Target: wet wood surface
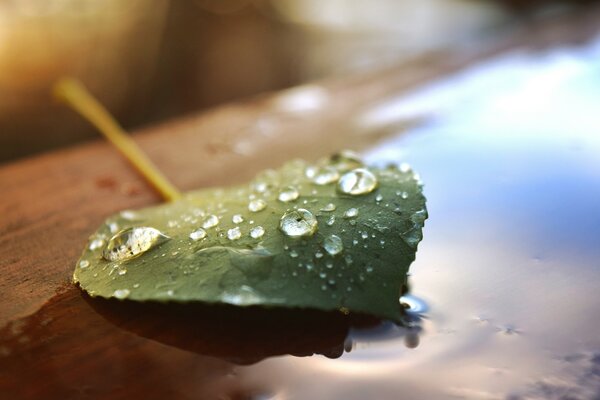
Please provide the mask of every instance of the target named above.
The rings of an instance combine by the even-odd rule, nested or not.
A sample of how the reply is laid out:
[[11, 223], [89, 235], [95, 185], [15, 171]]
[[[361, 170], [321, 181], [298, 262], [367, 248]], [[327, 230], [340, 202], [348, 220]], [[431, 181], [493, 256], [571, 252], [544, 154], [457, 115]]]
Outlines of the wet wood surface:
[[[161, 200], [107, 143], [98, 141], [0, 166], [0, 271], [0, 398], [123, 398], [145, 394], [149, 399], [167, 395], [177, 398], [251, 398], [264, 390], [237, 379], [233, 371], [236, 364], [250, 363], [275, 354], [309, 355], [315, 352], [335, 357], [342, 347], [349, 320], [308, 313], [288, 322], [285, 330], [267, 323], [272, 316], [260, 314], [245, 319], [226, 307], [221, 313], [208, 309], [182, 310], [174, 316], [165, 310], [125, 308], [88, 299], [70, 283], [71, 272], [88, 236], [113, 212], [156, 204]], [[190, 117], [133, 133], [141, 146], [177, 187], [185, 190], [243, 182], [264, 168], [277, 166], [291, 157], [315, 159], [343, 148], [363, 149], [422, 120], [425, 116], [381, 122], [370, 122], [365, 112], [420, 85], [501, 52], [522, 47], [531, 48], [585, 40], [597, 31], [598, 11], [582, 16], [563, 18], [523, 29], [503, 42], [468, 54], [434, 54], [384, 71], [326, 81], [225, 106]], [[190, 325], [191, 332], [204, 335], [195, 342], [186, 333], [186, 320], [197, 313], [204, 323]], [[273, 331], [290, 340], [278, 342]]]

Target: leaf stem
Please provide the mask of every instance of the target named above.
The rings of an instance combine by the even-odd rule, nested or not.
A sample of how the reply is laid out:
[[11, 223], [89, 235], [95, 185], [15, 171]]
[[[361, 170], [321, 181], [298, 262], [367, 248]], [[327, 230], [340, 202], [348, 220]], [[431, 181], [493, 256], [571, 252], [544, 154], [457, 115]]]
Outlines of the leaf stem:
[[135, 142], [123, 129], [104, 107], [95, 99], [79, 81], [71, 78], [63, 78], [54, 85], [54, 96], [65, 102], [100, 131], [109, 142], [114, 145], [131, 164], [166, 201], [173, 201], [179, 199], [181, 194], [158, 169], [144, 153]]

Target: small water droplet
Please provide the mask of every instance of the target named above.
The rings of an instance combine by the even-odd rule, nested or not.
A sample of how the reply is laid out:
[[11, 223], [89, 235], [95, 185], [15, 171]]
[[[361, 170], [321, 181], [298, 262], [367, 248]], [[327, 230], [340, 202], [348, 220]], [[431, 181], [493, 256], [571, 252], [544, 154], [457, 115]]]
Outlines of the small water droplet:
[[200, 228], [190, 233], [189, 238], [195, 241], [199, 240], [204, 239], [207, 235], [206, 231], [202, 228]]
[[87, 260], [81, 260], [79, 263], [79, 267], [83, 269], [88, 267], [90, 264], [91, 263]]
[[92, 251], [100, 248], [104, 246], [104, 239], [100, 238], [99, 238], [92, 240], [89, 245], [89, 250], [93, 250]]
[[378, 182], [374, 174], [365, 168], [357, 168], [343, 175], [338, 182], [338, 191], [345, 194], [356, 195], [363, 195], [372, 192], [377, 186]]
[[299, 254], [298, 253], [297, 251], [293, 250], [291, 250], [290, 253], [290, 257], [293, 258], [297, 258]]
[[366, 240], [369, 237], [368, 232], [364, 231], [361, 233], [361, 237]]
[[124, 299], [128, 297], [130, 293], [131, 292], [127, 289], [119, 289], [114, 291], [113, 296], [118, 299]]
[[328, 204], [321, 208], [320, 211], [328, 212], [335, 211], [336, 209], [336, 205], [332, 203], [328, 203]]
[[249, 211], [254, 212], [258, 212], [265, 209], [267, 204], [264, 200], [260, 199], [254, 199], [249, 202], [248, 207]]
[[343, 171], [347, 171], [352, 169], [359, 168], [363, 166], [363, 162], [358, 154], [350, 150], [342, 150], [331, 157], [330, 161], [338, 170]]
[[328, 253], [333, 256], [338, 254], [343, 251], [343, 245], [342, 240], [339, 236], [335, 235], [330, 235], [324, 239], [324, 243], [323, 246], [324, 248], [327, 252]]
[[123, 219], [131, 221], [138, 219], [138, 218], [137, 214], [133, 211], [129, 210], [124, 210], [120, 212], [120, 215]]
[[359, 213], [357, 208], [350, 208], [344, 212], [344, 217], [347, 218], [353, 218], [357, 216], [358, 216]]
[[331, 216], [330, 217], [326, 223], [328, 226], [332, 226], [335, 222], [335, 216], [333, 215]]
[[236, 228], [229, 229], [227, 233], [227, 236], [229, 240], [236, 240], [240, 238], [241, 236], [241, 231], [239, 227], [234, 227]]
[[122, 276], [126, 274], [127, 274], [127, 269], [125, 268], [119, 268], [118, 271], [118, 275]]
[[244, 220], [243, 216], [240, 214], [235, 214], [234, 216], [233, 214], [232, 221], [233, 223], [238, 224], [242, 223]]
[[114, 234], [114, 233], [118, 232], [119, 228], [119, 226], [116, 222], [112, 222], [108, 224], [108, 225], [110, 232]]
[[170, 297], [174, 295], [174, 290], [170, 289], [171, 290], [167, 290], [166, 294]]
[[158, 230], [150, 227], [137, 227], [123, 230], [114, 235], [109, 241], [103, 252], [103, 258], [109, 261], [119, 261], [133, 258], [143, 253], [160, 244], [169, 238]]
[[299, 193], [297, 189], [293, 187], [290, 186], [285, 188], [280, 192], [278, 196], [278, 200], [284, 202], [290, 202], [295, 200], [299, 197]]
[[286, 212], [280, 219], [280, 230], [288, 236], [293, 237], [312, 236], [317, 230], [318, 224], [316, 219], [312, 213], [305, 209], [299, 208], [299, 209]]
[[373, 267], [369, 265], [366, 267], [366, 272], [369, 273], [371, 273], [373, 271]]
[[312, 167], [307, 168], [306, 173], [307, 177], [314, 183], [318, 185], [326, 185], [335, 182], [339, 179], [339, 174], [338, 170], [330, 166], [323, 166], [321, 167]]
[[408, 197], [408, 193], [406, 191], [402, 191], [400, 195], [402, 199], [407, 199]]
[[138, 283], [134, 283], [133, 286], [133, 288], [139, 288], [140, 286], [140, 284]]
[[377, 194], [375, 198], [376, 202], [381, 202], [383, 200], [383, 196], [381, 194]]
[[205, 218], [203, 223], [202, 226], [204, 229], [208, 229], [216, 226], [219, 224], [219, 220], [217, 216], [213, 215], [210, 215]]
[[322, 258], [324, 254], [322, 252], [318, 251], [315, 254], [315, 256], [317, 259]]
[[407, 163], [404, 162], [400, 164], [399, 168], [400, 172], [405, 173], [409, 172], [411, 170], [411, 166]]
[[256, 192], [263, 193], [268, 189], [268, 185], [267, 183], [262, 181], [258, 181], [253, 184], [253, 187]]
[[256, 226], [250, 230], [250, 236], [255, 239], [261, 238], [264, 234], [265, 233], [265, 229], [261, 226]]

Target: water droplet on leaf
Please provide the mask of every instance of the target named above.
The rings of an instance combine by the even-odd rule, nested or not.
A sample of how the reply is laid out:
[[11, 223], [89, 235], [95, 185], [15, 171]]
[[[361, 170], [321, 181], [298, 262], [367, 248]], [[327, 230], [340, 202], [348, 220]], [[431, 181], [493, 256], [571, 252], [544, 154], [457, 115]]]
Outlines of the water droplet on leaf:
[[284, 202], [290, 202], [295, 200], [299, 197], [299, 193], [297, 189], [293, 187], [290, 186], [285, 188], [280, 192], [278, 196], [278, 200]]
[[137, 227], [123, 230], [114, 235], [109, 241], [103, 253], [104, 260], [115, 261], [127, 260], [135, 257], [166, 241], [169, 237], [163, 234], [157, 229], [149, 227]]
[[339, 236], [335, 235], [330, 235], [324, 239], [324, 243], [323, 246], [324, 248], [327, 252], [328, 253], [333, 256], [338, 254], [343, 251], [343, 245], [342, 240]]
[[338, 191], [345, 194], [356, 195], [363, 195], [371, 192], [376, 188], [378, 183], [375, 175], [365, 168], [357, 168], [343, 175], [338, 182]]
[[203, 239], [207, 236], [207, 234], [205, 230], [201, 228], [198, 229], [190, 233], [189, 238], [195, 241]]
[[229, 229], [227, 233], [227, 236], [229, 240], [236, 240], [240, 238], [241, 236], [241, 231], [239, 227], [234, 227], [236, 228]]
[[216, 226], [219, 224], [219, 220], [217, 216], [213, 215], [210, 215], [206, 217], [202, 225], [203, 228], [208, 229]]
[[288, 236], [293, 237], [312, 236], [317, 230], [318, 222], [312, 213], [305, 209], [299, 208], [299, 209], [286, 212], [280, 219], [280, 230]]
[[266, 207], [266, 203], [264, 200], [260, 199], [254, 199], [249, 202], [248, 207], [249, 211], [254, 212], [258, 212], [265, 209]]
[[344, 217], [347, 218], [353, 218], [359, 215], [358, 209], [354, 208], [350, 208], [344, 212]]
[[234, 214], [232, 218], [232, 222], [236, 224], [242, 223], [244, 220], [243, 216], [240, 214]]
[[261, 226], [256, 226], [250, 230], [250, 236], [255, 239], [261, 238], [264, 234], [265, 233], [265, 229]]
[[114, 291], [113, 296], [118, 299], [125, 299], [129, 296], [130, 292], [128, 289], [119, 289]]

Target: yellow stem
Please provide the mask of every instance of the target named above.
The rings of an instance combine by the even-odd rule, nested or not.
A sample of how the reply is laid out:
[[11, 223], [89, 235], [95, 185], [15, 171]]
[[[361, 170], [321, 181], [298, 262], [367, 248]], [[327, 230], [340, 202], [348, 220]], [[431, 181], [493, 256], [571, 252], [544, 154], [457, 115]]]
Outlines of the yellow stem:
[[111, 115], [87, 90], [79, 81], [71, 78], [64, 78], [56, 83], [54, 89], [54, 95], [65, 102], [92, 124], [110, 141], [133, 166], [166, 201], [173, 201], [179, 199], [181, 194], [156, 167], [138, 146], [132, 138], [128, 135]]

